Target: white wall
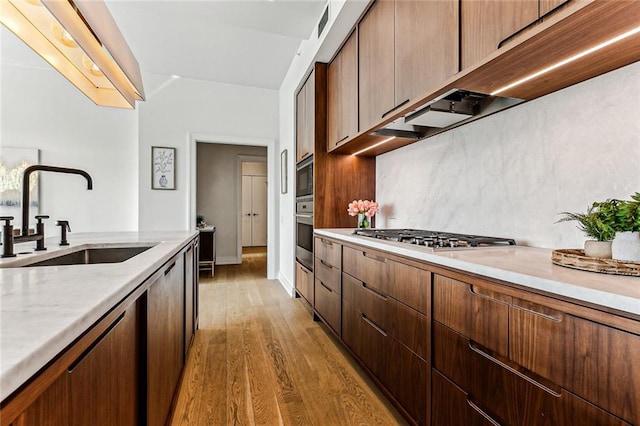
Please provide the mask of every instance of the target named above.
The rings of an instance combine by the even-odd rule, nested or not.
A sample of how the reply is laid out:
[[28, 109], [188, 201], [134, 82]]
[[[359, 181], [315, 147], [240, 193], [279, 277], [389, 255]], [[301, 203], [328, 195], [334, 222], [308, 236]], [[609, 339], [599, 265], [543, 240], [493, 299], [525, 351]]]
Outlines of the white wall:
[[562, 211], [582, 212], [594, 201], [610, 198], [626, 198], [640, 189], [640, 77], [640, 62], [631, 65], [472, 123], [378, 157], [376, 163], [377, 201], [381, 203], [382, 213], [377, 221], [377, 227], [416, 228], [512, 237], [522, 244], [551, 248], [581, 247], [585, 238], [575, 227], [575, 223], [554, 224]]
[[329, 0], [329, 19], [324, 32], [320, 39], [317, 38], [317, 30], [309, 39], [302, 42], [299, 51], [299, 55], [295, 57], [280, 88], [279, 95], [279, 152], [288, 149], [288, 166], [289, 176], [287, 193], [280, 196], [279, 201], [280, 219], [279, 280], [292, 295], [294, 294], [295, 272], [295, 222], [294, 218], [295, 206], [294, 180], [295, 174], [295, 95], [308, 71], [314, 62], [328, 62], [336, 52], [368, 5], [370, 0]]
[[[195, 217], [189, 217], [189, 189], [191, 136], [195, 134], [222, 135], [276, 139], [278, 134], [278, 91], [185, 79], [178, 79], [155, 94], [140, 106], [139, 163], [140, 172], [139, 189], [140, 198], [139, 225], [140, 230], [191, 229], [195, 224]], [[176, 147], [176, 191], [151, 190], [150, 146]]]
[[[47, 221], [46, 235], [51, 236], [59, 235], [59, 228], [55, 226], [56, 219], [69, 219], [72, 232], [109, 231], [131, 231], [137, 228], [138, 163], [137, 154], [137, 115], [135, 111], [101, 107], [96, 106], [65, 79], [42, 61], [42, 67], [25, 66], [3, 63], [1, 67], [1, 105], [0, 146], [40, 149], [40, 164], [83, 169], [93, 177], [94, 191], [86, 191], [86, 180], [80, 176], [40, 172], [40, 212], [52, 217]], [[36, 224], [32, 217], [30, 226]]]

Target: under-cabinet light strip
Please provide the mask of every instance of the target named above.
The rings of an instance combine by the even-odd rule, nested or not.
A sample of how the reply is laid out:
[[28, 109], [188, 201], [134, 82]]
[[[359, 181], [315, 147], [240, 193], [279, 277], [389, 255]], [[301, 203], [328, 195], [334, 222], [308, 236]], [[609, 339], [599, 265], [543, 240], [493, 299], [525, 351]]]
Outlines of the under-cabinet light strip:
[[597, 51], [636, 34], [640, 32], [640, 26], [633, 29], [595, 46], [570, 57], [548, 67], [521, 79], [516, 81], [493, 92], [489, 95], [496, 95], [517, 86], [536, 78], [540, 76], [572, 62]]
[[372, 149], [388, 142], [396, 138], [396, 136], [392, 136], [384, 140], [373, 145], [356, 152], [351, 155], [354, 156], [355, 156]]

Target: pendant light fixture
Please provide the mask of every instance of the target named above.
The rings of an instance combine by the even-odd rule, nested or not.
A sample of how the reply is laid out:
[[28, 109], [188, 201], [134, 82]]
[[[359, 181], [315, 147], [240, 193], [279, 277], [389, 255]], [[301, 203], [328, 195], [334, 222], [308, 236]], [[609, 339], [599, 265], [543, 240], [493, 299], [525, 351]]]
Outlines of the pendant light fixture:
[[106, 6], [101, 0], [0, 0], [0, 22], [23, 41], [88, 97], [97, 105], [124, 108], [135, 108], [135, 101], [144, 101], [143, 85], [138, 64]]

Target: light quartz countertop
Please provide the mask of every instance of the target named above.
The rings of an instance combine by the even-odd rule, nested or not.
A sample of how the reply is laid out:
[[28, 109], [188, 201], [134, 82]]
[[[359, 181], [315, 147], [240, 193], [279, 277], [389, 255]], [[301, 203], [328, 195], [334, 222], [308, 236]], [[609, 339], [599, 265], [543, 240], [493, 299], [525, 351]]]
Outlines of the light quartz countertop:
[[[0, 401], [4, 399], [24, 383], [156, 271], [191, 240], [198, 235], [195, 231], [178, 231], [174, 232], [124, 232], [69, 234], [68, 238], [70, 246], [58, 247], [58, 238], [47, 238], [47, 252], [32, 253], [36, 242], [16, 243], [15, 253], [28, 252], [32, 254], [19, 254], [16, 258], [0, 259]], [[43, 260], [86, 248], [113, 247], [129, 247], [134, 246], [154, 246], [148, 250], [122, 263], [58, 266], [19, 267], [36, 259]]]
[[353, 229], [315, 229], [316, 234], [410, 258], [516, 284], [526, 289], [530, 289], [609, 311], [613, 310], [623, 314], [629, 314], [636, 319], [640, 319], [640, 277], [613, 275], [582, 271], [552, 264], [551, 258], [552, 250], [522, 246], [507, 246], [467, 249], [456, 249], [437, 251], [426, 247], [353, 235]]

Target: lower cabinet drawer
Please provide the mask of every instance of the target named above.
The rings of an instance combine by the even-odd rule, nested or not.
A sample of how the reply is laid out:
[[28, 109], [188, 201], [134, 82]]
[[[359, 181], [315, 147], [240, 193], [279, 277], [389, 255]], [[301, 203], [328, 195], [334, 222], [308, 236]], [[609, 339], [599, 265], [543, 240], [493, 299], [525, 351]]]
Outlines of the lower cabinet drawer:
[[435, 368], [432, 372], [432, 412], [431, 425], [436, 426], [450, 425], [479, 426], [495, 426], [497, 422], [484, 413], [468, 399], [467, 394], [441, 374]]
[[469, 403], [501, 425], [627, 425], [630, 424], [567, 391], [501, 358], [494, 357], [490, 352], [461, 335], [434, 321], [433, 326], [433, 366], [466, 392]]
[[356, 309], [365, 314], [368, 318], [421, 357], [426, 360], [428, 355], [429, 329], [429, 323], [426, 316], [413, 309], [378, 291], [369, 287], [364, 283], [343, 272], [342, 277], [342, 291], [343, 299], [351, 303]]
[[341, 333], [341, 298], [339, 294], [322, 283], [319, 279], [315, 279], [315, 296], [314, 294], [315, 304], [314, 308], [321, 317], [333, 330], [339, 337]]
[[322, 283], [333, 291], [339, 294], [341, 293], [341, 273], [340, 269], [332, 266], [328, 264], [324, 261], [317, 257], [316, 256], [314, 264], [314, 271], [316, 279], [319, 279]]
[[354, 352], [365, 366], [374, 374], [396, 401], [418, 424], [423, 425], [427, 423], [427, 386], [429, 373], [427, 363], [391, 336], [383, 329], [350, 303], [343, 299], [343, 318], [342, 339]]
[[367, 250], [360, 250], [349, 247], [343, 247], [342, 271], [363, 282], [373, 288], [391, 296], [403, 303], [422, 313], [427, 314], [431, 303], [430, 295], [431, 279], [431, 273], [427, 271], [389, 259], [383, 253]]
[[297, 292], [313, 307], [314, 302], [313, 298], [314, 294], [314, 283], [313, 272], [308, 270], [300, 264], [296, 262], [296, 282], [295, 284]]

